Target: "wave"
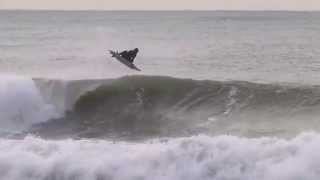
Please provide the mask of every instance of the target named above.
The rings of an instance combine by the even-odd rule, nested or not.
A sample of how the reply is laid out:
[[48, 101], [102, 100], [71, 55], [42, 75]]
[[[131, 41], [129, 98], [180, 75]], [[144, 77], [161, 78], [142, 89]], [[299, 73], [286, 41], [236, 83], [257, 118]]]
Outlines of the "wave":
[[211, 135], [224, 134], [234, 134], [248, 136], [291, 136], [309, 129], [317, 131], [319, 124], [317, 120], [320, 114], [320, 86], [274, 84], [261, 84], [239, 81], [201, 81], [189, 79], [179, 79], [170, 77], [154, 76], [128, 76], [117, 79], [88, 81], [77, 81], [76, 85], [69, 87], [69, 94], [73, 95], [71, 108], [64, 118], [54, 120], [48, 123], [43, 123], [36, 127], [30, 132], [50, 137], [60, 136], [89, 137], [122, 137], [131, 138], [167, 136], [186, 136], [201, 133], [207, 133]]
[[305, 133], [289, 140], [274, 138], [263, 138], [251, 139], [232, 136], [219, 136], [215, 137], [197, 136], [186, 138], [181, 138], [154, 140], [141, 143], [116, 142], [103, 140], [71, 140], [71, 139], [55, 141], [29, 137], [19, 140], [0, 139], [0, 179], [23, 180], [27, 179], [48, 180], [85, 180], [90, 179], [95, 180], [118, 179], [145, 179], [178, 180], [182, 179], [193, 180], [200, 179], [205, 180], [218, 179], [230, 180], [234, 179], [245, 180], [252, 180], [259, 179], [264, 180], [277, 179], [286, 180], [299, 179], [316, 180], [320, 178], [319, 165], [320, 135], [315, 133]]

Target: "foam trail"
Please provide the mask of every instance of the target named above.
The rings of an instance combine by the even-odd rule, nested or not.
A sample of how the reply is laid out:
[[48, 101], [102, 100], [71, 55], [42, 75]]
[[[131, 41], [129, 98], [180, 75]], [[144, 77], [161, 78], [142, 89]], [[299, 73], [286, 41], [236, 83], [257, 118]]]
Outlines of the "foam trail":
[[37, 123], [46, 121], [59, 115], [55, 111], [54, 107], [44, 102], [41, 96], [32, 79], [21, 77], [2, 75], [0, 77], [0, 130], [2, 133], [7, 132], [18, 132], [24, 130], [32, 125]]
[[21, 180], [31, 179], [44, 180], [103, 180], [120, 179], [124, 180], [141, 179], [170, 180], [195, 180], [199, 179], [206, 180], [229, 180], [233, 179], [242, 180], [253, 180], [257, 179], [266, 180], [274, 179], [289, 180], [296, 179], [317, 180], [320, 176], [319, 168], [320, 164], [320, 135], [313, 133], [299, 135], [293, 139], [289, 140], [270, 138], [247, 139], [234, 136], [219, 136], [215, 137], [199, 136], [171, 139], [164, 141], [157, 140], [141, 143], [112, 142], [103, 140], [71, 140], [49, 141], [32, 137], [27, 137], [22, 140], [16, 140], [0, 139], [0, 179]]

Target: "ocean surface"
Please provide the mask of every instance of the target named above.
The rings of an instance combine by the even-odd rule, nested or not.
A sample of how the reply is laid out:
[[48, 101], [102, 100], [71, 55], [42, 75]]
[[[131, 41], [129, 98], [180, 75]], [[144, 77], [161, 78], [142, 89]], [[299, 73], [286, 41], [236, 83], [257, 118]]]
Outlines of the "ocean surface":
[[[0, 11], [0, 180], [211, 180], [320, 180], [320, 12], [245, 12], [149, 11]], [[111, 57], [107, 50], [120, 50], [136, 48], [141, 49], [134, 63], [143, 71], [131, 70]]]

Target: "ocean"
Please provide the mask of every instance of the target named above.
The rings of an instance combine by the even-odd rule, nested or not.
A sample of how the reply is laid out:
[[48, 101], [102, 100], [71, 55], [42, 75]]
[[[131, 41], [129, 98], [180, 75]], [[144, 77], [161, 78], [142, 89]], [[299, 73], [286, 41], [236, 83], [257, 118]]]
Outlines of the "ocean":
[[[318, 180], [320, 176], [320, 49], [320, 12], [249, 11], [7, 11], [1, 10], [0, 18], [0, 180], [7, 180], [174, 180]], [[111, 57], [108, 50], [119, 51], [136, 48], [141, 49], [134, 63], [143, 71], [131, 70]]]

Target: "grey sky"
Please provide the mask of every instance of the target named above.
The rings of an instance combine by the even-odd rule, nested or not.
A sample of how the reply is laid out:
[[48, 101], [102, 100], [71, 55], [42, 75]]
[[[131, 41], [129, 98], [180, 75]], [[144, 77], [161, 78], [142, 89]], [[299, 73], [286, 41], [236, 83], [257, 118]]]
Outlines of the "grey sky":
[[116, 10], [120, 9], [137, 10], [181, 10], [185, 9], [204, 10], [274, 10], [320, 10], [320, 0], [0, 0], [0, 9], [55, 9], [72, 10], [87, 9]]

